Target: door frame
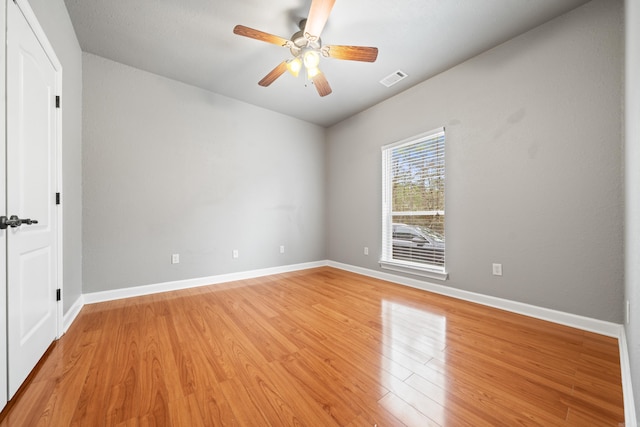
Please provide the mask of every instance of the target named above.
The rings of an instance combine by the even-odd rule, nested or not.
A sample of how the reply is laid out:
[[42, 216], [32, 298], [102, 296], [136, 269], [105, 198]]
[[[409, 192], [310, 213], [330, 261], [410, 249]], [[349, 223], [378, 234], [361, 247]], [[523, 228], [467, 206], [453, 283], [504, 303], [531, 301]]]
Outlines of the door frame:
[[[57, 96], [61, 96], [62, 92], [62, 65], [38, 20], [33, 10], [27, 0], [6, 0], [7, 3], [13, 1], [18, 7], [43, 49], [49, 59], [55, 70], [55, 92]], [[56, 315], [57, 319], [56, 330], [56, 339], [58, 339], [64, 334], [63, 323], [63, 301], [64, 297], [63, 280], [63, 213], [62, 202], [56, 208], [56, 237], [57, 289], [60, 289], [60, 299], [56, 305]], [[55, 178], [55, 192], [62, 194], [62, 115], [63, 103], [61, 100], [59, 108], [56, 108], [55, 121], [56, 126], [55, 145], [56, 149]], [[5, 105], [6, 103], [6, 91], [5, 93]], [[9, 24], [5, 20], [5, 25]]]

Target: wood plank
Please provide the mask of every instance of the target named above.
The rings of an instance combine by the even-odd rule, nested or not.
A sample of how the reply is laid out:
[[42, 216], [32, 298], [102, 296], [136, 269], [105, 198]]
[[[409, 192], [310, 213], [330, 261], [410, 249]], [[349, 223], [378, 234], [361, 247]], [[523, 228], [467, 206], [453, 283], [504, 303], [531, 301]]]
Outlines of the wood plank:
[[390, 393], [380, 400], [381, 407], [382, 406], [401, 421], [405, 425], [411, 427], [437, 427], [441, 425], [437, 423], [393, 393]]

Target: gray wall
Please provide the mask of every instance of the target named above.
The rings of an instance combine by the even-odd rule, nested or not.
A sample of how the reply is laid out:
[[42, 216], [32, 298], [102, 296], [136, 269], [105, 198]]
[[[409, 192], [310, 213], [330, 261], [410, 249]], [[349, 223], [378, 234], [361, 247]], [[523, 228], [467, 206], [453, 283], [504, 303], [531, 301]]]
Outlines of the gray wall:
[[[91, 54], [83, 53], [84, 105], [83, 149], [84, 289], [86, 293], [321, 260], [325, 259], [324, 214], [325, 197], [324, 152], [325, 130], [314, 125], [110, 61]], [[180, 254], [180, 264], [170, 264], [172, 252]], [[232, 249], [238, 249], [241, 257], [232, 260]], [[280, 255], [279, 246], [285, 245], [285, 253]]]
[[630, 323], [626, 326], [626, 330], [635, 398], [636, 414], [640, 416], [640, 3], [636, 0], [627, 0], [625, 5], [626, 9], [626, 120], [625, 144], [626, 172], [626, 276], [625, 295], [631, 306]]
[[63, 68], [62, 97], [62, 168], [63, 186], [62, 190], [63, 212], [63, 271], [64, 313], [68, 310], [82, 294], [82, 186], [81, 182], [82, 168], [81, 160], [82, 142], [82, 53], [66, 8], [63, 0], [28, 0], [55, 51]]
[[[446, 126], [447, 174], [446, 224], [448, 281], [444, 285], [618, 323], [622, 322], [623, 274], [622, 103], [623, 26], [622, 1], [600, 0], [588, 4], [447, 71], [329, 129], [327, 137], [328, 259], [370, 269], [379, 269], [381, 214], [381, 146], [441, 126]], [[491, 276], [491, 263], [503, 263], [503, 277]], [[370, 256], [363, 255], [363, 246], [370, 247]]]

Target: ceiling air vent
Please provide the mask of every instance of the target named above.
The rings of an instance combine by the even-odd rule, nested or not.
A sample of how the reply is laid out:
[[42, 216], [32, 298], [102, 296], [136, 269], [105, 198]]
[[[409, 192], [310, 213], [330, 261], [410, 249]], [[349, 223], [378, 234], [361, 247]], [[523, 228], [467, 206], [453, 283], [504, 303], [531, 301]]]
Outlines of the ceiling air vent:
[[406, 73], [400, 70], [398, 70], [386, 77], [381, 80], [380, 83], [387, 87], [390, 87], [397, 83], [408, 76]]

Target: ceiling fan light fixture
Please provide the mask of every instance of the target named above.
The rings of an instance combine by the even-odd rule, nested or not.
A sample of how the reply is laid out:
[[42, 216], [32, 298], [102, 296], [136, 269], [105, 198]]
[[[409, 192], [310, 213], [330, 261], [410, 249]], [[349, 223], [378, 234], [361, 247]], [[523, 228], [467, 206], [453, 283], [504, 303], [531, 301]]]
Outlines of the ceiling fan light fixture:
[[317, 66], [315, 67], [306, 67], [307, 72], [307, 76], [309, 80], [314, 80], [312, 79], [321, 73], [321, 72]]
[[297, 57], [290, 60], [286, 62], [287, 69], [294, 77], [298, 77], [300, 71], [302, 67], [302, 60], [298, 57]]
[[318, 51], [312, 49], [304, 50], [302, 55], [304, 64], [307, 69], [317, 68], [320, 62], [320, 55]]

